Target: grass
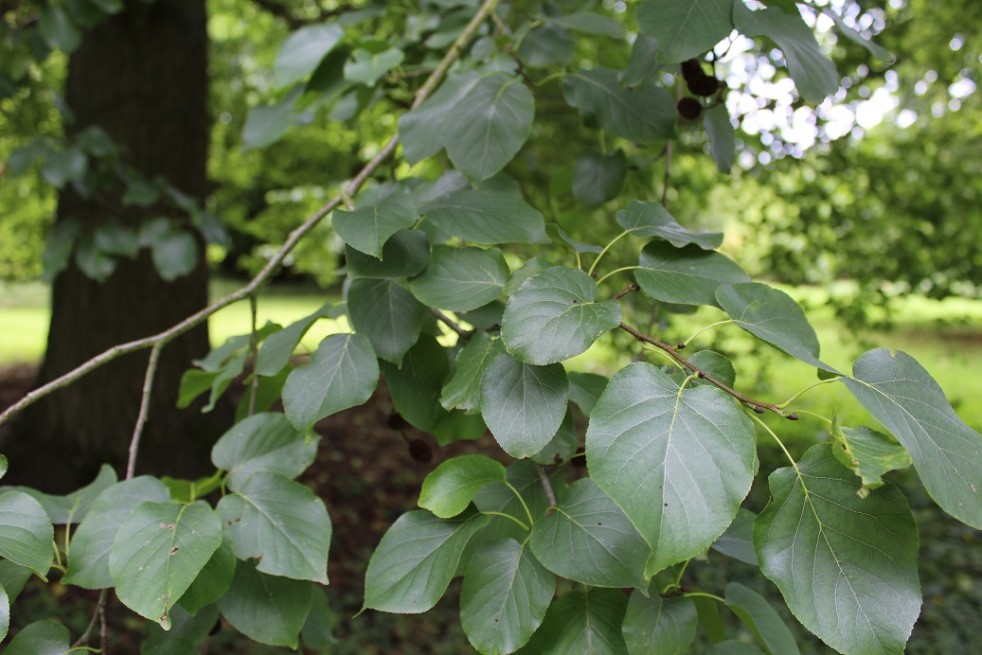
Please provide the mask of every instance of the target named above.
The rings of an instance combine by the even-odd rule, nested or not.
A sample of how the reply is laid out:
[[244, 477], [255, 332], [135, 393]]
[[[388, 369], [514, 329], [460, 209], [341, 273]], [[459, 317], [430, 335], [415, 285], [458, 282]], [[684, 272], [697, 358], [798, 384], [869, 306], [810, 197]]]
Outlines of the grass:
[[[897, 299], [894, 305], [896, 326], [891, 332], [876, 334], [856, 334], [843, 327], [824, 303], [827, 293], [813, 288], [785, 288], [804, 305], [823, 345], [822, 359], [848, 372], [854, 359], [870, 344], [902, 350], [914, 356], [937, 380], [962, 418], [976, 430], [982, 430], [982, 375], [982, 300], [957, 298], [935, 301], [916, 296]], [[704, 332], [689, 347], [688, 352], [709, 347], [733, 354], [747, 353], [755, 347], [754, 357], [737, 358], [738, 388], [751, 389], [763, 400], [779, 402], [816, 382], [814, 370], [755, 342], [733, 325], [724, 325]], [[48, 287], [42, 282], [19, 284], [0, 284], [0, 365], [38, 362], [43, 355], [48, 319]], [[292, 285], [268, 288], [257, 305], [259, 326], [270, 320], [286, 325], [316, 310], [324, 302], [337, 299], [323, 292]], [[869, 419], [842, 384], [828, 384], [803, 395], [793, 406], [797, 409], [829, 416], [829, 407], [837, 406], [841, 420], [852, 425]], [[622, 349], [607, 337], [588, 352], [571, 362], [574, 369], [611, 372], [634, 356], [636, 348]], [[249, 302], [239, 302], [211, 316], [209, 326], [213, 345], [219, 345], [230, 336], [248, 332], [251, 320]], [[674, 323], [664, 337], [672, 341], [685, 339], [701, 327], [725, 318], [717, 309], [705, 308]], [[801, 412], [803, 420], [793, 425], [783, 420], [773, 423], [784, 435], [807, 439], [823, 432], [823, 423]], [[348, 329], [345, 319], [317, 321], [300, 346], [309, 352], [325, 335]], [[232, 282], [219, 280], [213, 284], [212, 297], [218, 297], [236, 287]]]

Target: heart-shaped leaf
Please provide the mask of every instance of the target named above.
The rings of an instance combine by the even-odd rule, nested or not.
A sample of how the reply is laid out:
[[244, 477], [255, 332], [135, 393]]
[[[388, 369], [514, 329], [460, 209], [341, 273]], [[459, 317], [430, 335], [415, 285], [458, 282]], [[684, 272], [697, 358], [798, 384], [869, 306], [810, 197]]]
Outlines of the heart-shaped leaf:
[[691, 600], [684, 596], [661, 598], [654, 589], [647, 597], [636, 590], [630, 596], [623, 623], [622, 630], [629, 655], [677, 655], [688, 652], [696, 635], [697, 621], [697, 611]]
[[466, 412], [479, 411], [481, 401], [481, 380], [486, 367], [503, 349], [500, 339], [493, 339], [484, 332], [477, 332], [459, 352], [454, 364], [453, 373], [442, 389], [440, 400], [442, 406], [447, 410], [460, 409]]
[[343, 28], [335, 24], [329, 25], [311, 25], [300, 28], [288, 37], [279, 50], [274, 66], [274, 79], [277, 86], [282, 87], [304, 79], [312, 73], [324, 58], [344, 36]]
[[781, 468], [770, 475], [769, 484], [773, 500], [758, 517], [754, 531], [754, 541], [762, 572], [778, 586], [793, 614], [806, 627], [839, 652], [871, 654], [901, 653], [920, 611], [921, 597], [917, 571], [917, 528], [903, 495], [891, 485], [875, 490], [865, 500], [857, 497], [858, 480], [832, 456], [829, 443], [811, 447], [795, 467]]
[[705, 250], [693, 244], [679, 248], [662, 241], [653, 241], [646, 246], [641, 254], [639, 264], [641, 268], [635, 271], [635, 278], [642, 291], [656, 300], [669, 303], [717, 306], [715, 291], [720, 285], [749, 282], [750, 278], [736, 263], [719, 253]]
[[121, 602], [138, 614], [157, 623], [165, 630], [170, 628], [169, 611], [187, 589], [221, 544], [222, 536], [221, 519], [203, 500], [187, 505], [168, 503], [146, 502], [139, 506], [119, 528], [110, 553], [109, 566], [116, 593]]
[[42, 505], [36, 499], [21, 491], [14, 490], [0, 493], [0, 555], [19, 565], [30, 569], [45, 579], [52, 564], [53, 556], [52, 544], [54, 536], [54, 531], [50, 520]]
[[687, 2], [678, 2], [674, 0], [645, 0], [639, 8], [637, 18], [639, 27], [642, 32], [656, 39], [660, 48], [660, 60], [664, 63], [678, 63], [703, 54], [729, 35], [733, 28], [733, 0], [691, 0]]
[[462, 627], [471, 644], [482, 654], [513, 653], [526, 643], [541, 624], [555, 592], [556, 578], [538, 562], [528, 548], [511, 539], [483, 544], [476, 553], [466, 571], [461, 592], [460, 611]]
[[722, 284], [715, 293], [719, 306], [729, 315], [735, 324], [799, 360], [831, 373], [840, 374], [837, 370], [818, 359], [820, 352], [818, 338], [800, 306], [786, 293], [762, 283]]
[[585, 351], [604, 333], [618, 326], [620, 319], [620, 308], [616, 301], [594, 302], [597, 292], [596, 282], [583, 271], [561, 267], [553, 267], [528, 279], [509, 300], [502, 319], [501, 336], [507, 351], [526, 363], [542, 365], [561, 362]]
[[487, 517], [480, 515], [465, 516], [447, 520], [441, 519], [426, 511], [414, 511], [402, 515], [386, 532], [371, 558], [366, 574], [364, 607], [395, 613], [420, 613], [431, 609], [445, 592], [457, 569], [461, 556], [471, 537], [487, 524]]
[[486, 368], [481, 385], [481, 406], [482, 416], [497, 441], [507, 453], [517, 458], [529, 457], [542, 449], [557, 432], [565, 415], [569, 394], [568, 383], [565, 372], [561, 365], [538, 366], [525, 364], [502, 352]]
[[304, 471], [316, 457], [317, 439], [306, 439], [305, 435], [291, 424], [282, 413], [262, 413], [247, 418], [236, 424], [220, 438], [212, 449], [211, 460], [216, 467], [229, 473], [227, 483], [233, 485], [258, 472], [277, 473], [289, 478], [294, 478]]
[[425, 234], [417, 230], [401, 230], [390, 237], [383, 246], [381, 257], [377, 258], [367, 255], [349, 247], [346, 250], [347, 269], [349, 278], [353, 279], [361, 277], [374, 278], [403, 278], [418, 275], [426, 266], [430, 255], [429, 242]]
[[445, 246], [435, 246], [428, 265], [423, 273], [409, 282], [410, 290], [423, 304], [454, 311], [470, 311], [483, 306], [497, 299], [510, 273], [502, 252], [496, 249], [456, 248]]
[[477, 244], [526, 243], [538, 243], [547, 241], [542, 214], [526, 203], [522, 196], [516, 193], [479, 189], [475, 190], [463, 189], [441, 196], [427, 204], [423, 210], [427, 217], [439, 230]]
[[460, 514], [468, 507], [477, 492], [484, 486], [492, 482], [506, 480], [505, 467], [485, 455], [463, 455], [446, 460], [425, 478], [420, 493], [419, 506], [430, 511], [440, 518], [451, 518]]
[[347, 303], [350, 320], [357, 332], [368, 337], [372, 348], [378, 357], [399, 365], [404, 354], [417, 342], [427, 309], [396, 281], [389, 279], [355, 279], [350, 284], [347, 296]]
[[591, 413], [586, 439], [586, 453], [592, 478], [623, 510], [653, 550], [647, 569], [648, 576], [670, 565], [696, 555], [708, 548], [732, 521], [752, 482], [756, 462], [754, 428], [739, 407], [717, 388], [701, 385], [683, 388], [655, 366], [636, 362], [615, 374]]
[[285, 414], [297, 429], [307, 433], [317, 421], [345, 409], [363, 404], [370, 398], [378, 382], [379, 368], [372, 346], [368, 338], [359, 334], [344, 333], [327, 336], [320, 344], [308, 363], [291, 371], [283, 387], [283, 401]]
[[419, 107], [402, 115], [399, 120], [399, 133], [405, 159], [412, 165], [439, 152], [445, 146], [447, 133], [445, 126], [448, 115], [463, 99], [469, 95], [480, 79], [476, 72], [469, 71], [462, 74], [451, 74], [431, 97]]
[[606, 132], [637, 142], [648, 142], [672, 137], [677, 119], [676, 102], [673, 95], [666, 89], [649, 84], [642, 84], [630, 90], [622, 86], [617, 71], [604, 68], [595, 68], [566, 75], [564, 79], [564, 93], [567, 103], [578, 109], [584, 121], [598, 123]]
[[332, 220], [335, 230], [345, 243], [355, 249], [376, 258], [382, 258], [384, 246], [390, 237], [402, 230], [413, 226], [417, 218], [416, 210], [408, 194], [397, 192], [388, 196], [376, 204], [362, 207], [349, 211], [338, 209], [334, 211]]
[[726, 585], [725, 596], [726, 604], [743, 622], [762, 646], [773, 655], [796, 655], [800, 652], [791, 632], [780, 616], [767, 600], [758, 593], [739, 583], [732, 582]]
[[67, 655], [72, 652], [68, 628], [53, 620], [44, 620], [27, 625], [16, 634], [4, 651], [4, 655]]
[[621, 628], [628, 600], [619, 590], [607, 589], [589, 589], [567, 593], [559, 598], [549, 607], [542, 625], [525, 647], [519, 651], [520, 655], [570, 655], [574, 653], [585, 655], [628, 655]]
[[908, 451], [915, 467], [929, 494], [946, 512], [972, 527], [982, 529], [982, 436], [963, 422], [955, 413], [938, 384], [916, 360], [903, 352], [892, 354], [885, 348], [866, 352], [854, 364], [852, 378], [843, 378], [842, 382], [874, 418], [887, 428]]
[[312, 325], [321, 318], [338, 316], [339, 310], [331, 303], [327, 303], [311, 314], [293, 323], [280, 331], [270, 335], [264, 341], [256, 363], [256, 374], [264, 376], [274, 376], [287, 366], [291, 357], [302, 339]]
[[590, 586], [605, 587], [634, 587], [646, 589], [645, 566], [651, 550], [618, 506], [588, 477], [572, 484], [555, 510], [543, 520], [537, 521], [531, 531], [530, 546], [537, 559], [553, 573]]
[[310, 610], [313, 589], [312, 583], [263, 574], [247, 563], [239, 563], [232, 584], [228, 591], [218, 602], [218, 607], [223, 617], [236, 629], [254, 641], [273, 646], [283, 646], [294, 649], [298, 647], [298, 637]]

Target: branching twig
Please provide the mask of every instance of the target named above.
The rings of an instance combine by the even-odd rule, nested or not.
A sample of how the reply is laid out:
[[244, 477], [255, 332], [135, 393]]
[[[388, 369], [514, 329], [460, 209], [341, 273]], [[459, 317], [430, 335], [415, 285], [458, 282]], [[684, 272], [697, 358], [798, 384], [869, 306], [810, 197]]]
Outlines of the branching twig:
[[143, 429], [149, 416], [149, 406], [154, 384], [155, 375], [158, 367], [160, 353], [165, 342], [161, 341], [153, 346], [149, 358], [142, 390], [140, 407], [130, 444], [126, 473], [127, 480], [134, 477], [136, 460]]
[[[321, 220], [341, 204], [345, 196], [353, 196], [386, 159], [392, 155], [398, 143], [397, 133], [385, 145], [344, 188], [342, 192], [319, 209], [291, 232], [282, 246], [255, 277], [243, 287], [219, 299], [163, 332], [112, 347], [52, 381], [33, 390], [0, 414], [0, 426], [17, 414], [53, 392], [75, 382], [87, 374], [126, 354], [165, 345], [206, 320], [214, 313], [257, 292], [276, 271], [289, 253]], [[498, 0], [485, 0], [474, 16], [418, 91], [412, 105], [413, 109], [420, 106], [435, 89], [466, 46], [473, 38], [480, 26], [498, 4]]]
[[745, 395], [704, 371], [681, 356], [675, 347], [649, 336], [622, 322], [618, 326], [638, 340], [653, 346], [663, 351], [672, 359], [689, 370], [700, 378], [705, 380], [746, 405], [750, 406], [755, 412], [761, 413], [766, 410], [790, 420], [797, 420], [797, 414], [786, 412], [776, 405], [758, 400]]
[[464, 329], [463, 327], [440, 310], [434, 307], [428, 307], [430, 313], [452, 330], [462, 339], [466, 339], [471, 336], [472, 332]]
[[96, 606], [90, 621], [82, 635], [71, 645], [73, 649], [78, 648], [88, 643], [95, 628], [97, 621], [100, 625], [100, 633], [102, 644], [102, 652], [105, 652], [105, 607], [107, 600], [107, 589], [101, 589]]
[[630, 283], [623, 289], [612, 297], [612, 300], [618, 300], [631, 293], [639, 290], [639, 286], [635, 283]]
[[548, 502], [547, 514], [551, 512], [553, 508], [557, 507], [557, 502], [555, 494], [543, 465], [536, 465], [537, 472]]

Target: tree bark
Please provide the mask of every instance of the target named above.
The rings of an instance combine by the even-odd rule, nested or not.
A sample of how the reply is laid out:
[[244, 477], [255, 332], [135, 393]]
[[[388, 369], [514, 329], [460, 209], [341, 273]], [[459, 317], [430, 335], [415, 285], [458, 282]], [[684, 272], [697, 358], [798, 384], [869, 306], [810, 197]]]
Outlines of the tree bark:
[[[160, 176], [184, 193], [200, 200], [205, 196], [208, 139], [206, 14], [203, 0], [158, 0], [152, 4], [131, 0], [124, 11], [91, 29], [69, 61], [65, 99], [75, 117], [68, 130], [71, 134], [94, 124], [104, 128], [123, 151], [122, 159], [148, 179]], [[148, 351], [121, 358], [30, 408], [16, 426], [9, 447], [12, 478], [54, 492], [75, 488], [93, 478], [100, 464], [107, 461], [122, 472], [139, 405]], [[203, 256], [191, 274], [169, 283], [159, 277], [145, 248], [135, 260], [120, 259], [116, 270], [103, 284], [90, 279], [73, 264], [54, 279], [50, 329], [38, 383], [49, 381], [113, 345], [159, 332], [207, 304], [207, 270]], [[202, 416], [196, 411], [179, 412], [175, 407], [180, 377], [193, 360], [208, 352], [207, 326], [203, 325], [164, 347], [138, 463], [138, 471], [179, 476], [194, 476], [206, 471], [210, 446], [221, 431], [222, 416]], [[147, 208], [124, 206], [117, 192], [112, 200], [85, 198], [68, 187], [59, 196], [57, 220], [76, 219], [88, 228], [111, 216], [133, 226], [161, 214], [181, 222], [180, 210], [161, 204]]]

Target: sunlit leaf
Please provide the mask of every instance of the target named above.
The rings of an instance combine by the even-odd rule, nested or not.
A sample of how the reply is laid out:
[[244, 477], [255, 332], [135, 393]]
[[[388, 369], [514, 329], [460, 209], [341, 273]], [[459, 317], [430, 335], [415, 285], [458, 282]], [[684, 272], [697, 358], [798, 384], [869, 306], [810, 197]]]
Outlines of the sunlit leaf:
[[838, 461], [849, 469], [862, 480], [862, 486], [858, 492], [861, 497], [865, 497], [869, 491], [883, 485], [882, 476], [890, 471], [906, 468], [912, 464], [911, 456], [904, 447], [888, 436], [866, 427], [851, 428], [839, 425], [837, 421], [832, 425], [831, 436], [834, 441], [832, 451]]

